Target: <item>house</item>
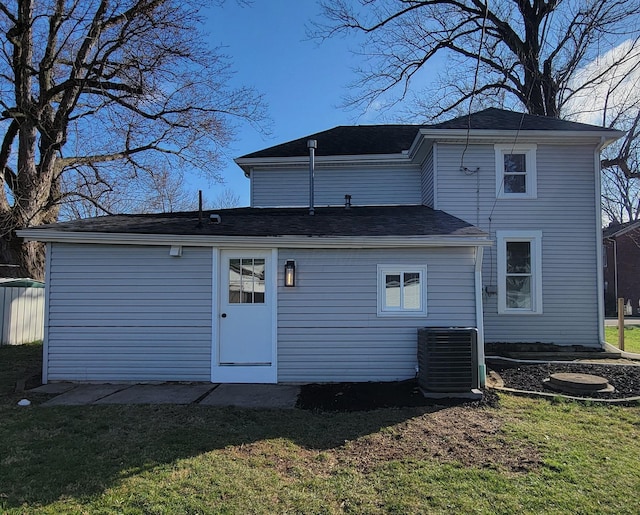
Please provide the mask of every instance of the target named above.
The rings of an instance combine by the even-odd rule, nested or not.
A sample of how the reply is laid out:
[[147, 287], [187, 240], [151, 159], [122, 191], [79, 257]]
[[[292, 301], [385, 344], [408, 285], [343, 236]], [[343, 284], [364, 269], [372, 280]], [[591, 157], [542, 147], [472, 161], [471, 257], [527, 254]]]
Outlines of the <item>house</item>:
[[309, 382], [397, 380], [416, 376], [416, 330], [425, 327], [468, 327], [477, 328], [479, 376], [483, 376], [483, 343], [580, 345], [601, 349], [603, 320], [599, 176], [599, 151], [623, 134], [615, 130], [495, 109], [490, 109], [435, 125], [389, 125], [338, 127], [240, 157], [236, 161], [251, 182], [251, 207], [202, 213], [109, 216], [24, 229], [18, 236], [47, 243], [47, 307], [44, 353], [44, 381], [128, 381], [161, 380], [229, 382]]
[[625, 316], [640, 316], [640, 221], [632, 221], [620, 224], [611, 224], [603, 230], [603, 257], [605, 310], [606, 316], [617, 317], [617, 298], [624, 298]]

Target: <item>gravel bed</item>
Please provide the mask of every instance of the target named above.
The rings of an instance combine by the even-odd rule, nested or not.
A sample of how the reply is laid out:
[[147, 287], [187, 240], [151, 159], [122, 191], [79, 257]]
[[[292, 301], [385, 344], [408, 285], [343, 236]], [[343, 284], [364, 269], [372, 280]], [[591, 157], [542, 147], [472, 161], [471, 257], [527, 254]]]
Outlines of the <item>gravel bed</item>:
[[[550, 374], [564, 372], [590, 374], [605, 377], [616, 390], [611, 393], [590, 393], [583, 396], [593, 398], [622, 399], [631, 397], [640, 396], [640, 366], [632, 365], [612, 365], [584, 363], [576, 363], [554, 364], [539, 364], [508, 366], [501, 365], [489, 367], [500, 375], [504, 382], [505, 387], [528, 391], [545, 392], [555, 392], [544, 386], [543, 380], [549, 378]], [[571, 396], [581, 396], [572, 393]]]

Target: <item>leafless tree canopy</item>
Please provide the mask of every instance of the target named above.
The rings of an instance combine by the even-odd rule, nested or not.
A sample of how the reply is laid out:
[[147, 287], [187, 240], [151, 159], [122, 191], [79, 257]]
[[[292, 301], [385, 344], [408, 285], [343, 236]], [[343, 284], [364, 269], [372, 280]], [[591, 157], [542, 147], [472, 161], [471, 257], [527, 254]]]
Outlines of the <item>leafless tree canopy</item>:
[[104, 213], [113, 209], [114, 192], [128, 192], [139, 181], [157, 181], [161, 189], [170, 186], [174, 173], [197, 168], [215, 181], [222, 149], [231, 141], [237, 122], [259, 123], [265, 118], [260, 97], [251, 89], [229, 87], [230, 71], [228, 59], [217, 49], [209, 49], [201, 29], [199, 9], [210, 2], [194, 0], [0, 0], [0, 30], [3, 34], [0, 61], [0, 90], [2, 142], [0, 160], [4, 188], [0, 188], [0, 261], [21, 264], [23, 274], [41, 276], [42, 254], [34, 244], [21, 245], [13, 235], [16, 228], [56, 221], [62, 204], [72, 211], [68, 203], [80, 198]]
[[[431, 93], [429, 103], [433, 117], [447, 113], [477, 97], [495, 102], [508, 97], [516, 100], [531, 114], [560, 117], [563, 107], [576, 94], [603, 79], [596, 74], [586, 83], [577, 83], [573, 80], [577, 71], [606, 50], [627, 39], [637, 40], [640, 34], [638, 23], [640, 3], [633, 0], [322, 0], [325, 24], [315, 24], [313, 34], [325, 38], [353, 32], [361, 33], [361, 50], [367, 65], [357, 70], [360, 78], [354, 85], [356, 94], [347, 99], [347, 105], [365, 107], [382, 98], [392, 101], [405, 98], [412, 80], [429, 74], [435, 66], [444, 62], [446, 76], [440, 91]], [[619, 56], [616, 66], [628, 60], [637, 63], [640, 54], [637, 47], [633, 53]]]

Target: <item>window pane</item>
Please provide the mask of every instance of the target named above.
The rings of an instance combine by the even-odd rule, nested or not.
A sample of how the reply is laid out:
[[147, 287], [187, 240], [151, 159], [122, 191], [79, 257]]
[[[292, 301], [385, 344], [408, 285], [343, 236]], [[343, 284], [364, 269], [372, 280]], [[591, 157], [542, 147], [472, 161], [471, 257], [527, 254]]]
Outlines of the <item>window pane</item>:
[[385, 301], [384, 303], [385, 307], [400, 307], [400, 274], [385, 274]]
[[420, 273], [404, 273], [403, 306], [406, 309], [416, 310], [420, 309]]
[[504, 193], [526, 193], [526, 176], [523, 174], [504, 174]]
[[254, 296], [254, 303], [265, 303], [265, 259], [254, 259], [254, 282], [253, 286]]
[[241, 281], [241, 276], [240, 259], [229, 259], [229, 303], [240, 303]]
[[526, 173], [526, 154], [504, 154], [504, 168], [505, 174], [512, 173]]
[[531, 242], [507, 242], [507, 274], [527, 274], [531, 273]]
[[506, 278], [506, 287], [507, 291], [506, 306], [508, 308], [514, 308], [531, 309], [532, 305], [531, 286], [531, 277], [526, 277], [512, 276]]

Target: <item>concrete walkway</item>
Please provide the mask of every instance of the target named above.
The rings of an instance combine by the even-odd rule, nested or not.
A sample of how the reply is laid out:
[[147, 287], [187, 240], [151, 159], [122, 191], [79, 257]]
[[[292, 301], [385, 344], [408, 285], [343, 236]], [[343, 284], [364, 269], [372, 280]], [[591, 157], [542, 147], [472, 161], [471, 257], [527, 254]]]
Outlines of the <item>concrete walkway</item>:
[[214, 384], [204, 383], [182, 384], [169, 383], [153, 384], [91, 384], [51, 383], [28, 391], [36, 393], [55, 394], [56, 396], [45, 402], [42, 406], [98, 405], [117, 404], [199, 404], [209, 406], [234, 406], [246, 408], [268, 408], [291, 409], [295, 407], [300, 390], [299, 386], [264, 384]]

